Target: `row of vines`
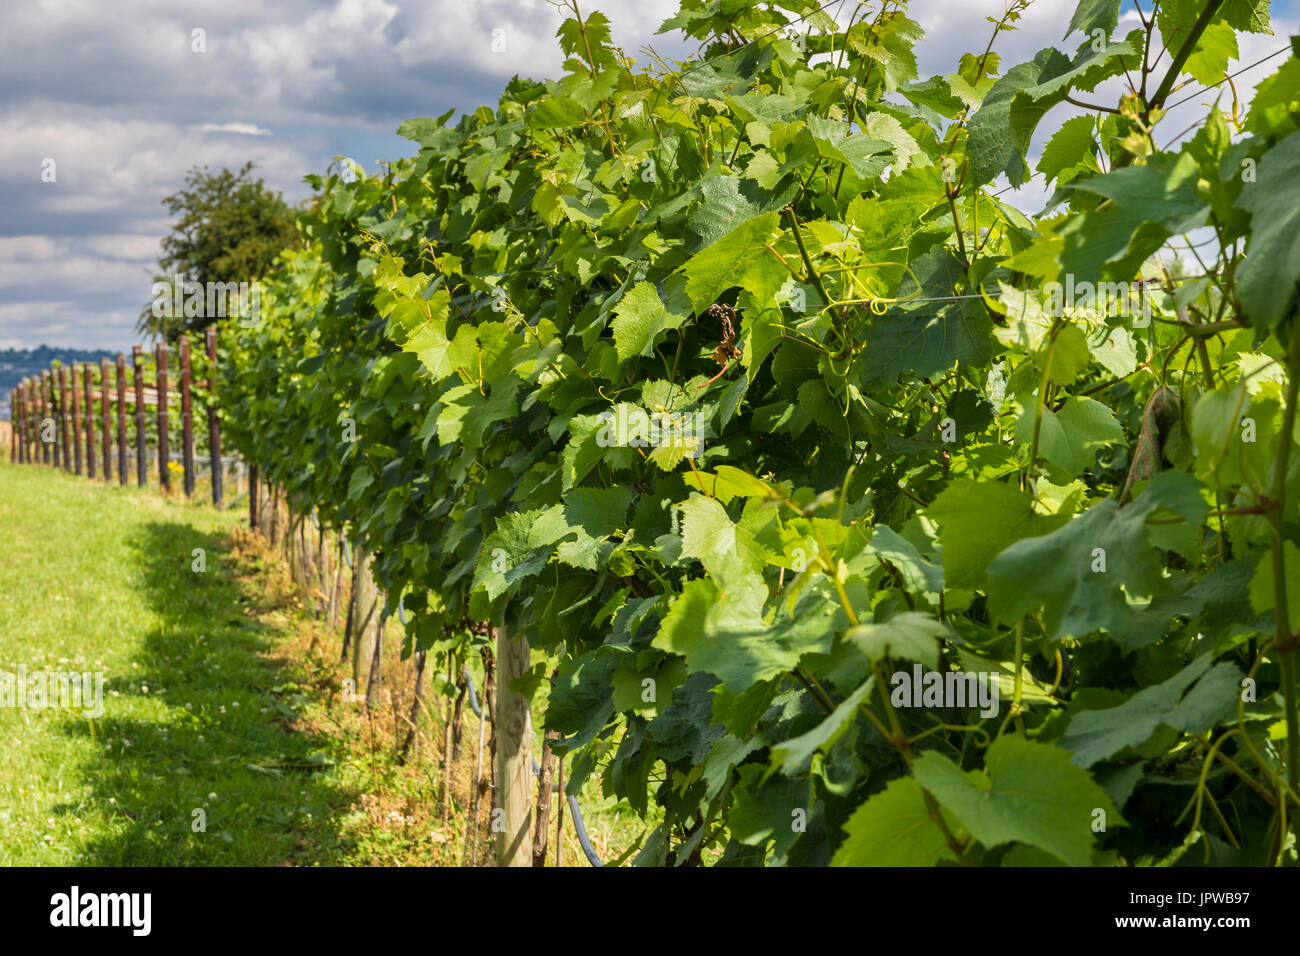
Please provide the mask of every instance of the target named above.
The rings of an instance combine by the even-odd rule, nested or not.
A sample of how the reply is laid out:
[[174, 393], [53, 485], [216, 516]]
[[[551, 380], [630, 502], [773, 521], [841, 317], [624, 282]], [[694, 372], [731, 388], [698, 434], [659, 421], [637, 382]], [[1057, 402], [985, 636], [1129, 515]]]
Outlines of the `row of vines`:
[[[476, 655], [490, 625], [529, 650], [516, 690], [567, 761], [570, 794], [593, 778], [648, 822], [632, 860], [641, 865], [1294, 863], [1300, 763], [1295, 654], [1300, 626], [1300, 460], [1293, 452], [1300, 365], [1300, 44], [1281, 39], [1248, 104], [1225, 79], [1245, 33], [1272, 33], [1267, 0], [1161, 0], [1121, 12], [1121, 0], [1081, 0], [1059, 49], [1007, 66], [996, 50], [1031, 4], [1012, 0], [947, 75], [919, 78], [913, 49], [923, 33], [900, 0], [858, 4], [850, 22], [837, 22], [814, 0], [686, 0], [662, 29], [700, 41], [696, 59], [638, 67], [612, 44], [609, 20], [568, 0], [557, 38], [568, 62], [559, 81], [512, 80], [495, 107], [403, 124], [420, 151], [372, 176], [346, 160], [310, 179], [319, 199], [300, 222], [304, 241], [267, 280], [260, 323], [223, 332], [222, 401], [228, 439], [305, 513], [313, 510], [368, 554], [391, 615], [402, 600], [409, 653]], [[998, 197], [1037, 176], [1050, 187], [1049, 207], [1034, 219]], [[1163, 115], [1189, 93], [1206, 104], [1194, 131], [1168, 130]], [[1075, 108], [1051, 135], [1039, 122], [1066, 102]]]

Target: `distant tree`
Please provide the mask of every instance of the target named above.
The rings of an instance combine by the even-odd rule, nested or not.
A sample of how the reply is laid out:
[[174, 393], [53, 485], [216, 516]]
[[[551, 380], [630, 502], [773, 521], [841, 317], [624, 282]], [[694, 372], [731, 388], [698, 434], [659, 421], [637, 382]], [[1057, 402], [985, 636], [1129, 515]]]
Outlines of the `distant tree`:
[[294, 210], [279, 193], [268, 189], [261, 178], [252, 178], [253, 164], [249, 161], [237, 173], [225, 168], [213, 175], [206, 167], [195, 167], [186, 175], [185, 186], [162, 201], [173, 216], [180, 216], [163, 242], [153, 291], [136, 324], [139, 332], [171, 340], [184, 330], [197, 331], [223, 320], [219, 313], [235, 314], [228, 300], [223, 308], [209, 308], [210, 296], [204, 296], [204, 309], [185, 308], [180, 296], [168, 296], [172, 309], [155, 308], [163, 285], [173, 289], [176, 275], [209, 289], [209, 285], [251, 284], [265, 275], [280, 252], [298, 241]]

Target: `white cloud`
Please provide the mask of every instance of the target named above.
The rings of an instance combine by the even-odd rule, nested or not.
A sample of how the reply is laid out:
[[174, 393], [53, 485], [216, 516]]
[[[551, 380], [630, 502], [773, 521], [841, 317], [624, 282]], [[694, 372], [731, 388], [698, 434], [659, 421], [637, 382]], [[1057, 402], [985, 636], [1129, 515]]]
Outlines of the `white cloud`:
[[252, 136], [270, 136], [271, 132], [254, 124], [240, 123], [226, 123], [222, 124], [206, 123], [190, 127], [194, 131], [204, 133], [227, 133]]

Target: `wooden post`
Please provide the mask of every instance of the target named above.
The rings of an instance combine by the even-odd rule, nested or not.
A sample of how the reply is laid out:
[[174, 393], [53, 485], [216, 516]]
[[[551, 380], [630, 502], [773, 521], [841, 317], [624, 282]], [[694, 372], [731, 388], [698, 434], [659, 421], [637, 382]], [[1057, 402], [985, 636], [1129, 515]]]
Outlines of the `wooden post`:
[[115, 381], [117, 396], [118, 473], [120, 485], [124, 486], [128, 483], [127, 466], [126, 404], [125, 392], [126, 376], [125, 354], [121, 352], [117, 352], [115, 360]]
[[497, 739], [497, 809], [504, 811], [498, 815], [494, 809], [492, 825], [497, 837], [497, 866], [532, 866], [532, 813], [534, 804], [532, 783], [531, 752], [532, 733], [529, 701], [511, 689], [512, 681], [527, 674], [530, 668], [529, 648], [525, 637], [512, 638], [508, 635], [503, 610], [502, 621], [495, 627], [498, 669], [494, 732]]
[[[41, 374], [41, 408], [40, 435], [43, 447], [43, 463], [47, 465], [57, 465], [57, 457], [55, 443], [57, 436], [57, 422], [54, 418], [54, 376], [51, 370], [43, 370]], [[50, 422], [49, 437], [47, 441], [46, 422]]]
[[43, 396], [41, 377], [39, 375], [34, 377], [29, 386], [29, 393], [32, 403], [31, 407], [33, 448], [32, 457], [34, 463], [42, 463], [43, 459], [41, 449], [44, 444], [42, 440]]
[[11, 403], [12, 413], [11, 420], [13, 427], [16, 463], [24, 463], [23, 455], [25, 451], [23, 444], [25, 436], [25, 423], [23, 419], [24, 412], [23, 401], [23, 389], [26, 381], [22, 381], [15, 387]]
[[70, 368], [71, 386], [71, 433], [75, 472], [79, 477], [82, 473], [82, 447], [81, 420], [82, 406], [78, 379], [80, 368], [74, 363]]
[[30, 463], [30, 428], [29, 409], [30, 383], [29, 379], [25, 378], [20, 383], [18, 388], [21, 403], [22, 413], [21, 421], [23, 438], [20, 448], [20, 463]]
[[40, 429], [39, 412], [38, 377], [29, 377], [26, 384], [25, 410], [28, 421], [28, 464], [40, 463]]
[[53, 370], [43, 370], [41, 374], [41, 438], [45, 451], [42, 463], [56, 467], [58, 463], [57, 438], [58, 424], [54, 407], [56, 376]]
[[70, 447], [69, 424], [70, 426], [68, 367], [64, 365], [58, 369], [59, 375], [59, 436], [62, 449], [62, 465], [65, 471], [71, 473], [72, 469]]
[[12, 460], [17, 463], [23, 463], [21, 453], [23, 426], [22, 416], [23, 412], [22, 397], [23, 382], [20, 382], [13, 391], [11, 399], [11, 421], [13, 436], [14, 456]]
[[26, 438], [25, 444], [26, 462], [31, 464], [38, 459], [37, 444], [39, 439], [38, 428], [35, 421], [36, 409], [35, 384], [30, 376], [24, 382], [24, 410]]
[[221, 507], [223, 501], [223, 471], [221, 453], [220, 425], [216, 407], [217, 365], [217, 331], [215, 327], [209, 327], [206, 331], [206, 348], [209, 366], [207, 415], [209, 438], [209, 451], [211, 458], [212, 490], [214, 506]]
[[354, 561], [355, 615], [352, 648], [352, 669], [356, 693], [362, 699], [370, 688], [371, 673], [378, 636], [380, 605], [379, 607], [379, 592], [373, 577], [373, 558], [368, 550], [358, 546], [354, 549]]
[[101, 427], [101, 439], [103, 476], [106, 483], [112, 479], [111, 400], [109, 390], [109, 362], [107, 357], [102, 357], [100, 364]]
[[165, 342], [159, 342], [155, 349], [157, 412], [158, 456], [160, 484], [164, 493], [170, 493], [169, 454], [168, 378], [168, 347]]
[[133, 348], [133, 380], [135, 395], [136, 417], [137, 485], [143, 488], [147, 483], [147, 460], [146, 415], [144, 402], [143, 347], [136, 344]]
[[93, 371], [91, 366], [88, 362], [82, 366], [82, 382], [83, 392], [86, 464], [87, 468], [86, 476], [93, 479], [96, 475], [95, 454], [95, 419], [92, 386]]
[[259, 483], [258, 469], [255, 464], [249, 464], [249, 528], [254, 531], [258, 531], [258, 499]]
[[[540, 765], [536, 821], [533, 833], [533, 867], [545, 867], [548, 847], [550, 812], [553, 792], [556, 758], [549, 745], [550, 741], [561, 736], [557, 731], [547, 731], [543, 741], [543, 753]], [[562, 792], [558, 799], [563, 800]]]
[[11, 402], [12, 412], [11, 420], [13, 427], [16, 458], [15, 461], [20, 464], [24, 463], [23, 456], [24, 450], [22, 440], [24, 434], [23, 407], [23, 389], [26, 382], [20, 381], [15, 388]]
[[191, 397], [191, 383], [192, 379], [190, 349], [188, 336], [182, 335], [179, 341], [179, 353], [182, 431], [182, 455], [184, 470], [184, 491], [187, 499], [192, 499], [195, 488], [194, 442]]

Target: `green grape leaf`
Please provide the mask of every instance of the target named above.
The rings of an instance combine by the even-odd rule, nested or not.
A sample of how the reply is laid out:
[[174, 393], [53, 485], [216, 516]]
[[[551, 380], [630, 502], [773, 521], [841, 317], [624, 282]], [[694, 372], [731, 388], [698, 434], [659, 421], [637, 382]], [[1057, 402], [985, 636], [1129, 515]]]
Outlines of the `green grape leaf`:
[[1048, 637], [1081, 636], [1102, 628], [1113, 634], [1122, 632], [1133, 615], [1124, 595], [1152, 596], [1161, 588], [1160, 567], [1145, 530], [1145, 520], [1157, 504], [1137, 501], [1120, 510], [1113, 499], [1106, 499], [1050, 534], [1019, 540], [1002, 552], [993, 562], [988, 571], [989, 610], [1004, 622], [1014, 622], [1034, 607], [1042, 605]]
[[[1250, 580], [1248, 591], [1252, 608], [1259, 613], [1276, 612], [1276, 598], [1273, 561], [1271, 551], [1260, 559]], [[1300, 630], [1300, 550], [1288, 539], [1283, 546], [1283, 553], [1286, 570], [1286, 585], [1285, 590], [1289, 622], [1289, 632], [1294, 633]]]
[[[1073, 763], [1086, 768], [1129, 747], [1137, 747], [1149, 738], [1161, 724], [1191, 733], [1205, 733], [1234, 708], [1240, 688], [1241, 673], [1233, 665], [1225, 663], [1211, 667], [1212, 655], [1203, 654], [1165, 681], [1139, 691], [1119, 705], [1098, 710], [1083, 710], [1074, 715], [1060, 741], [1062, 746], [1073, 752]], [[1183, 696], [1192, 682], [1198, 682], [1195, 689]]]
[[806, 592], [790, 617], [778, 610], [775, 622], [767, 623], [760, 612], [766, 591], [760, 580], [749, 587], [734, 586], [723, 592], [712, 580], [689, 580], [669, 610], [652, 644], [657, 648], [684, 656], [692, 670], [713, 673], [735, 694], [795, 667], [806, 653], [829, 653], [833, 635], [830, 622], [836, 617], [836, 606], [816, 592]]
[[860, 686], [834, 709], [821, 723], [805, 733], [772, 746], [772, 765], [780, 768], [783, 773], [790, 775], [801, 773], [807, 768], [809, 761], [816, 752], [827, 753], [857, 716], [857, 710], [868, 697], [874, 685], [874, 676]]
[[1078, 116], [1066, 121], [1044, 147], [1037, 169], [1049, 181], [1056, 179], [1062, 173], [1092, 161], [1097, 147], [1095, 136], [1095, 120], [1089, 116]]
[[[1099, 402], [1083, 396], [1071, 396], [1058, 412], [1042, 409], [1039, 439], [1039, 453], [1050, 463], [1062, 469], [1072, 477], [1079, 475], [1094, 462], [1097, 450], [1106, 445], [1123, 441], [1124, 431], [1109, 408]], [[1018, 442], [1027, 445], [1032, 441], [1034, 409], [1027, 409], [1016, 422], [1015, 433]]]
[[978, 840], [989, 849], [1012, 841], [1043, 849], [1070, 866], [1088, 866], [1091, 860], [1096, 810], [1103, 811], [1108, 827], [1116, 824], [1118, 815], [1108, 794], [1081, 768], [1071, 763], [1069, 751], [1052, 745], [1028, 741], [1013, 733], [998, 738], [986, 751], [986, 770], [964, 773], [951, 760], [932, 750], [919, 755], [914, 764], [914, 774], [919, 784], [927, 789]]
[[1108, 38], [1117, 26], [1122, 0], [1080, 0], [1073, 15], [1065, 36], [1077, 30], [1086, 34], [1090, 34], [1097, 29], [1103, 30]]
[[1055, 231], [1066, 242], [1060, 258], [1062, 271], [1073, 274], [1077, 280], [1093, 280], [1113, 264], [1116, 274], [1127, 280], [1150, 254], [1160, 248], [1169, 236], [1187, 232], [1206, 224], [1210, 209], [1197, 195], [1198, 165], [1191, 155], [1183, 153], [1173, 156], [1161, 153], [1150, 157], [1145, 165], [1128, 167], [1070, 184], [1070, 189], [1098, 195], [1113, 201], [1105, 207], [1070, 218]]
[[779, 233], [779, 218], [776, 212], [767, 212], [741, 223], [719, 240], [695, 255], [680, 268], [687, 278], [686, 291], [697, 313], [702, 313], [727, 289], [738, 285], [749, 291], [762, 301], [770, 300], [782, 286], [789, 274], [781, 262], [768, 251], [767, 247]]
[[1238, 274], [1238, 291], [1247, 314], [1257, 329], [1269, 330], [1295, 311], [1300, 283], [1300, 134], [1299, 130], [1286, 137], [1259, 159], [1256, 183], [1244, 183], [1237, 205], [1251, 214], [1253, 230], [1247, 245], [1247, 257]]
[[652, 354], [658, 336], [664, 331], [679, 328], [686, 319], [686, 315], [670, 313], [651, 283], [639, 282], [625, 294], [615, 309], [611, 324], [618, 356], [622, 362], [635, 356]]
[[[832, 859], [832, 866], [932, 866], [939, 861], [955, 859], [945, 836], [926, 805], [921, 786], [912, 777], [901, 777], [890, 782], [883, 791], [870, 797], [854, 811], [844, 826], [845, 838]], [[945, 810], [939, 810], [952, 832], [957, 830], [952, 814]]]
[[862, 624], [852, 628], [845, 634], [845, 640], [853, 643], [874, 663], [889, 657], [920, 661], [932, 669], [939, 668], [939, 640], [949, 634], [949, 629], [929, 614], [909, 611], [898, 614], [883, 623]]
[[1045, 534], [1059, 527], [1068, 519], [1068, 515], [1050, 516], [1035, 514], [1031, 496], [1004, 482], [981, 482], [966, 477], [952, 480], [925, 511], [926, 515], [938, 524], [945, 584], [953, 588], [973, 588], [981, 585], [991, 562], [1010, 545], [1021, 539]]

